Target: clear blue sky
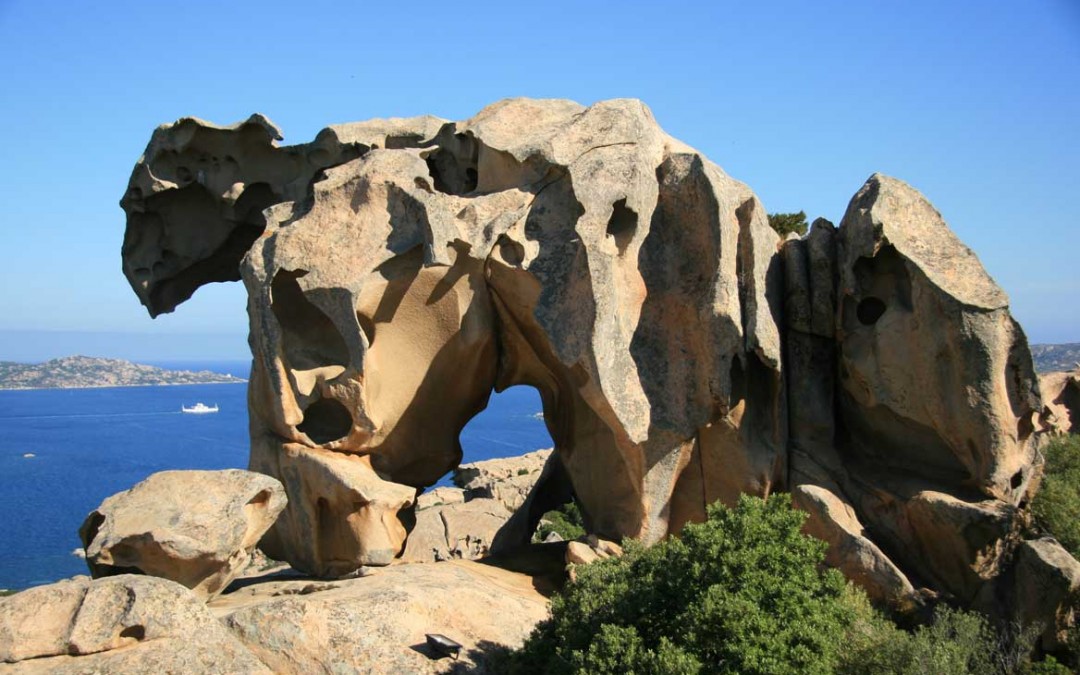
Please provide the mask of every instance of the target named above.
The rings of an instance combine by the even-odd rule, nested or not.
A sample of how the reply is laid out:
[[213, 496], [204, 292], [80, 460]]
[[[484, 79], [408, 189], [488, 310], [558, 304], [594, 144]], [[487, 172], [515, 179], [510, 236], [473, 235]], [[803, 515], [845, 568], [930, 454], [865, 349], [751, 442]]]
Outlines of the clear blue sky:
[[426, 113], [463, 120], [494, 100], [509, 96], [564, 97], [587, 103], [618, 96], [644, 99], [666, 131], [696, 147], [755, 190], [770, 211], [798, 211], [838, 221], [855, 190], [876, 170], [901, 178], [923, 191], [1011, 296], [1014, 311], [1034, 342], [1080, 341], [1080, 6], [1076, 0], [933, 2], [589, 2], [499, 3], [55, 2], [0, 0], [0, 197], [0, 358], [38, 342], [12, 330], [136, 333], [108, 355], [130, 356], [132, 338], [163, 359], [179, 355], [164, 334], [185, 334], [186, 356], [226, 357], [246, 354], [245, 298], [240, 284], [206, 286], [174, 314], [150, 321], [119, 271], [124, 215], [117, 205], [131, 169], [156, 125], [190, 115], [228, 124], [259, 110], [282, 126], [288, 143], [307, 141], [327, 123]]

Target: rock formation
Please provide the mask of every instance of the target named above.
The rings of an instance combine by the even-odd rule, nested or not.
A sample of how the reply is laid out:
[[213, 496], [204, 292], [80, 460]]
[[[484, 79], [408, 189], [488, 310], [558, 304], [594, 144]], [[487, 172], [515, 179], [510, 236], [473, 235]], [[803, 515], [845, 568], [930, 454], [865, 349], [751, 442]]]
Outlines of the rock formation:
[[788, 397], [791, 413], [791, 483], [797, 502], [815, 515], [810, 527], [833, 544], [834, 561], [852, 578], [861, 579], [873, 596], [902, 603], [919, 603], [914, 588], [923, 587], [950, 595], [966, 605], [976, 604], [1009, 559], [1023, 521], [1021, 511], [1035, 483], [1033, 432], [1039, 404], [1038, 387], [1025, 337], [1008, 312], [1006, 295], [984, 271], [974, 254], [957, 240], [931, 205], [916, 190], [894, 179], [875, 174], [853, 199], [838, 230], [819, 220], [806, 239], [786, 242], [788, 366], [793, 388]]
[[812, 516], [808, 527], [831, 543], [830, 560], [879, 598], [907, 608], [939, 595], [984, 608], [1017, 603], [1002, 573], [1016, 561], [1028, 501], [1037, 486], [1036, 414], [1042, 407], [1026, 338], [1009, 313], [1005, 295], [922, 195], [900, 181], [875, 174], [855, 196], [839, 228], [819, 219], [805, 238], [780, 242], [752, 191], [661, 130], [644, 104], [630, 100], [604, 101], [587, 108], [568, 101], [514, 99], [495, 103], [463, 123], [422, 117], [330, 126], [308, 145], [278, 147], [279, 131], [261, 115], [229, 128], [189, 119], [157, 128], [126, 193], [125, 273], [152, 316], [172, 310], [201, 284], [242, 276], [250, 298], [252, 468], [283, 480], [290, 504], [264, 543], [268, 551], [309, 572], [329, 576], [388, 561], [403, 549], [417, 493], [460, 463], [459, 431], [496, 390], [523, 383], [539, 389], [559, 468], [537, 486], [538, 499], [567, 476], [592, 534], [653, 541], [704, 515], [707, 503], [787, 488]]
[[1044, 423], [1050, 431], [1058, 433], [1080, 433], [1080, 363], [1075, 370], [1068, 372], [1053, 372], [1040, 375], [1039, 380], [1045, 406]]
[[531, 504], [530, 497], [552, 454], [551, 450], [539, 450], [517, 457], [494, 459], [461, 465], [454, 471], [453, 480], [460, 488], [438, 488], [417, 498], [416, 522], [409, 534], [401, 559], [412, 562], [438, 561], [454, 559], [477, 560], [497, 550], [497, 544], [507, 539], [520, 540], [526, 535], [517, 528], [535, 530], [536, 523], [530, 508], [521, 509], [527, 503]]
[[146, 576], [122, 575], [94, 581], [84, 576], [30, 589], [0, 600], [0, 665], [4, 673], [202, 673], [268, 673], [272, 672], [214, 618], [201, 600], [175, 582]]
[[154, 474], [130, 489], [107, 498], [97, 509], [89, 514], [80, 531], [89, 568], [94, 578], [134, 572], [170, 579], [186, 587], [205, 599], [220, 593], [248, 565], [254, 548], [285, 507], [286, 500], [282, 484], [269, 476], [240, 470], [218, 471], [165, 471]]
[[[502, 647], [519, 647], [537, 622], [548, 616], [547, 598], [535, 589], [533, 578], [487, 565], [460, 561], [435, 564], [394, 565], [364, 578], [320, 584], [303, 581], [267, 581], [218, 599], [210, 607], [227, 628], [274, 672], [302, 674], [326, 672], [397, 673], [492, 672], [484, 667], [486, 650]], [[432, 659], [424, 647], [426, 633], [445, 634], [464, 646], [458, 661]]]
[[[0, 673], [265, 673], [302, 674], [318, 672], [393, 673], [491, 672], [484, 665], [491, 654], [520, 645], [536, 623], [547, 616], [547, 598], [536, 589], [544, 580], [480, 564], [458, 561], [435, 565], [397, 565], [368, 577], [328, 583], [299, 579], [264, 579], [206, 602], [175, 582], [141, 575], [121, 575], [93, 581], [81, 576], [0, 598]], [[459, 660], [441, 659], [423, 649], [425, 633], [447, 633], [464, 646]]]

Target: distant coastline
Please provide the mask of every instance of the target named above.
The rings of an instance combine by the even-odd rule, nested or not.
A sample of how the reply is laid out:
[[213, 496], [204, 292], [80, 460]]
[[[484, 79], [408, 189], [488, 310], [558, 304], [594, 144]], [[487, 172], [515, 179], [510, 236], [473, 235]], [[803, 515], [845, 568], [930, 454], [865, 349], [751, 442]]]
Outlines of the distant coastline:
[[245, 383], [246, 379], [210, 371], [169, 370], [122, 360], [79, 356], [71, 356], [35, 364], [0, 361], [0, 390], [16, 391], [50, 389], [86, 389], [151, 386], [171, 386], [201, 384], [236, 384]]
[[1041, 373], [1073, 370], [1080, 361], [1080, 343], [1064, 343], [1062, 344], [1032, 344], [1030, 348], [1033, 358], [1036, 371]]
[[247, 384], [247, 379], [236, 378], [228, 381], [196, 382], [166, 382], [150, 384], [103, 384], [99, 385], [59, 386], [6, 386], [0, 383], [0, 391], [35, 391], [65, 389], [74, 390], [101, 389], [180, 386], [201, 385], [216, 385]]

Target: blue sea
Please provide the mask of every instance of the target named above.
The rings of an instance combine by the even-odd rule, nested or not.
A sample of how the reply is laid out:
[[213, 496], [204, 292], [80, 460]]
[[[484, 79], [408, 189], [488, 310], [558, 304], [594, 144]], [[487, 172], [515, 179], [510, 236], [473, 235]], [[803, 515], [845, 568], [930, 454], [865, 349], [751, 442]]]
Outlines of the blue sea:
[[[126, 489], [155, 472], [170, 469], [207, 469], [246, 468], [248, 449], [246, 384], [223, 384], [85, 389], [0, 391], [0, 589], [18, 589], [88, 572], [84, 562], [72, 553], [81, 546], [77, 531], [87, 514], [112, 494]], [[488, 408], [469, 423], [461, 434], [465, 462], [517, 455], [552, 444], [543, 421], [535, 415], [542, 409], [538, 393], [530, 387], [516, 387], [492, 396]], [[249, 361], [150, 362], [168, 369], [206, 370], [246, 377]], [[220, 406], [217, 414], [197, 415], [181, 414], [180, 407], [198, 402]]]

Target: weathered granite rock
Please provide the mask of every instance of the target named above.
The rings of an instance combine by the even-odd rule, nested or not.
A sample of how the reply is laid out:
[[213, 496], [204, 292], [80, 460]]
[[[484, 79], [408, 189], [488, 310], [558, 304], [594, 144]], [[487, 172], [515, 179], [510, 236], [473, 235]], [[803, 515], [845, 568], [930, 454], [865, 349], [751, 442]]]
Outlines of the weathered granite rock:
[[283, 486], [270, 476], [239, 470], [217, 471], [165, 471], [154, 474], [130, 489], [107, 498], [97, 509], [89, 514], [80, 531], [89, 568], [94, 577], [136, 572], [174, 580], [205, 599], [221, 592], [248, 564], [255, 547], [286, 505]]
[[316, 575], [331, 578], [346, 575], [363, 565], [386, 565], [402, 552], [407, 532], [397, 513], [415, 502], [415, 490], [407, 486], [383, 480], [371, 466], [368, 457], [331, 451], [296, 443], [283, 443], [275, 437], [266, 435], [252, 438], [251, 464], [253, 469], [278, 476], [296, 504], [281, 515], [275, 526], [263, 539], [260, 546], [271, 558], [289, 561], [294, 567]]
[[828, 543], [826, 564], [843, 572], [847, 578], [862, 587], [874, 602], [905, 609], [919, 597], [908, 579], [873, 541], [869, 538], [852, 505], [844, 501], [840, 495], [819, 485], [801, 484], [792, 489], [794, 505], [810, 514], [805, 527], [805, 532]]
[[1067, 647], [1068, 629], [1075, 628], [1080, 610], [1080, 564], [1053, 539], [1045, 538], [1037, 540], [1026, 541], [1021, 544], [1017, 554], [1013, 603], [1017, 606], [1016, 616], [1024, 626], [1042, 624], [1041, 646], [1045, 649], [1052, 651]]
[[602, 560], [623, 555], [623, 550], [621, 546], [613, 542], [598, 538], [594, 535], [588, 535], [568, 543], [565, 552], [565, 561], [567, 565], [568, 577], [572, 581], [577, 579], [577, 573], [574, 566], [587, 565]]
[[[655, 541], [674, 524], [703, 516], [705, 503], [747, 491], [762, 494], [784, 483], [786, 424], [779, 327], [782, 271], [765, 211], [749, 189], [661, 131], [646, 107], [634, 100], [606, 101], [587, 108], [571, 102], [513, 99], [490, 106], [466, 123], [434, 122], [431, 118], [366, 122], [327, 129], [310, 145], [277, 148], [277, 130], [260, 116], [228, 129], [189, 119], [156, 130], [122, 203], [129, 215], [124, 270], [152, 314], [170, 310], [199, 284], [229, 277], [249, 246], [240, 268], [251, 299], [253, 469], [281, 477], [288, 443], [366, 459], [381, 479], [413, 488], [428, 486], [460, 462], [459, 430], [484, 405], [491, 390], [522, 383], [541, 389], [548, 425], [593, 530], [617, 538], [628, 535]], [[316, 573], [337, 566], [311, 544], [328, 540], [317, 518], [311, 533], [291, 525], [323, 507], [329, 521], [379, 521], [363, 514], [366, 504], [328, 500], [311, 482], [298, 494], [285, 479], [291, 503], [270, 538], [293, 564]], [[364, 533], [353, 527], [357, 541], [341, 549], [359, 550]], [[333, 538], [353, 536], [335, 525]]]
[[[1034, 490], [1035, 416], [1040, 408], [1038, 386], [1024, 334], [1009, 314], [1006, 295], [985, 272], [973, 253], [959, 242], [933, 207], [916, 190], [894, 179], [875, 174], [854, 197], [837, 232], [835, 252], [826, 241], [831, 229], [817, 226], [806, 240], [786, 244], [788, 300], [802, 311], [788, 311], [789, 364], [793, 385], [788, 397], [791, 408], [792, 485], [798, 499], [811, 514], [809, 529], [833, 544], [829, 559], [852, 578], [863, 579], [871, 594], [902, 605], [919, 602], [914, 587], [921, 584], [971, 605], [1012, 561], [1011, 542], [1019, 537], [1021, 509]], [[812, 328], [798, 318], [828, 312], [829, 302], [811, 303], [806, 298], [828, 281], [826, 272], [812, 278], [805, 270], [832, 266], [836, 269], [835, 334], [821, 320]]]
[[187, 673], [205, 672], [236, 673], [267, 673], [271, 672], [207, 610], [202, 600], [180, 585], [167, 580], [139, 575], [121, 575], [93, 581], [84, 576], [30, 589], [0, 600], [0, 662], [14, 665], [0, 665], [0, 670], [12, 673]]
[[[453, 480], [460, 488], [438, 488], [419, 497], [415, 525], [410, 531], [402, 559], [415, 562], [438, 561], [453, 559], [477, 560], [500, 549], [528, 542], [536, 525], [529, 516], [538, 479], [549, 474], [553, 455], [552, 450], [538, 450], [521, 456], [495, 459], [461, 465], [454, 471]], [[429, 494], [435, 503], [425, 507], [418, 506]], [[531, 521], [532, 530], [525, 531]]]
[[513, 514], [499, 499], [477, 498], [466, 502], [432, 507], [417, 512], [415, 526], [409, 534], [402, 559], [409, 562], [431, 562], [455, 559], [476, 560], [489, 554], [498, 532], [510, 519]]
[[[484, 651], [496, 645], [519, 646], [536, 623], [547, 616], [547, 599], [536, 590], [531, 577], [476, 563], [457, 561], [434, 564], [393, 565], [367, 577], [314, 586], [306, 581], [262, 583], [215, 600], [210, 606], [227, 627], [276, 673], [437, 673], [451, 670], [484, 673]], [[442, 633], [465, 646], [458, 661], [430, 659], [424, 647], [426, 633]]]
[[566, 552], [566, 563], [571, 564], [589, 564], [596, 561], [621, 556], [624, 551], [619, 544], [598, 538], [593, 535], [589, 535], [569, 542]]
[[436, 506], [464, 503], [466, 500], [466, 494], [465, 490], [455, 487], [438, 487], [425, 492], [416, 498], [416, 510], [419, 511]]
[[500, 501], [508, 511], [513, 512], [523, 505], [534, 487], [552, 453], [550, 449], [533, 451], [517, 457], [500, 458], [464, 464], [455, 469], [453, 477], [454, 483], [464, 490], [467, 499], [492, 499]]
[[[579, 502], [589, 531], [614, 539], [630, 536], [651, 542], [704, 515], [708, 503], [791, 488], [813, 516], [807, 527], [832, 541], [831, 561], [898, 606], [918, 605], [924, 595], [945, 595], [969, 605], [992, 594], [1015, 561], [1026, 507], [1037, 485], [1036, 413], [1043, 409], [1026, 339], [1008, 311], [1007, 298], [925, 198], [901, 181], [875, 174], [853, 199], [838, 229], [819, 218], [806, 238], [780, 241], [755, 195], [695, 151], [662, 133], [644, 104], [626, 99], [586, 107], [567, 101], [513, 99], [491, 105], [468, 121], [381, 120], [329, 128], [308, 146], [275, 147], [276, 130], [261, 117], [227, 129], [188, 119], [156, 130], [123, 203], [129, 217], [124, 269], [151, 314], [170, 310], [198, 285], [241, 272], [247, 288], [254, 364], [250, 388], [253, 469], [284, 478], [291, 504], [268, 538], [276, 554], [313, 573], [344, 572], [363, 564], [373, 541], [383, 558], [393, 552], [414, 514], [405, 498], [346, 498], [340, 480], [321, 477], [331, 458], [367, 467], [364, 482], [396, 496], [432, 485], [461, 461], [458, 433], [495, 390], [526, 383], [540, 390], [558, 465]], [[527, 500], [496, 539], [520, 541], [544, 500]], [[550, 471], [532, 495], [567, 490]], [[227, 150], [237, 166], [213, 161]]]
[[1053, 433], [1080, 433], [1080, 364], [1076, 369], [1070, 372], [1058, 372], [1046, 373], [1039, 376], [1039, 382], [1045, 407], [1044, 424]]

